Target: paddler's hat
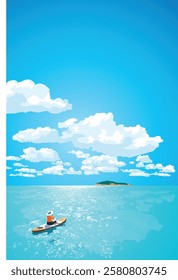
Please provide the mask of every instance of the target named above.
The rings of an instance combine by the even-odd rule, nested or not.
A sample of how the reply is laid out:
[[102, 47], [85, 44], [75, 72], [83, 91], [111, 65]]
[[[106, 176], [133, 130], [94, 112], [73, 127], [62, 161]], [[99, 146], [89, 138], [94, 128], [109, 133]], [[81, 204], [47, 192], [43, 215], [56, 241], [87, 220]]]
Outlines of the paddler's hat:
[[48, 211], [47, 214], [47, 216], [49, 216], [53, 215], [53, 211]]

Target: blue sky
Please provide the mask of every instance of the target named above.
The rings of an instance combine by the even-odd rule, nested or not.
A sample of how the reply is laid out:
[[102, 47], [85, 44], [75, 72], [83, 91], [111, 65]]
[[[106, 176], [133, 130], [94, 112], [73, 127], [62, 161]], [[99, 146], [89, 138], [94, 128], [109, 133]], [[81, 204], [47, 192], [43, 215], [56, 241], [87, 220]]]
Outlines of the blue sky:
[[7, 184], [94, 184], [105, 179], [138, 184], [177, 184], [177, 162], [176, 158], [178, 137], [177, 111], [178, 69], [178, 40], [177, 36], [178, 26], [178, 5], [173, 1], [128, 1], [67, 1], [56, 0], [52, 1], [20, 1], [7, 0], [7, 132]]

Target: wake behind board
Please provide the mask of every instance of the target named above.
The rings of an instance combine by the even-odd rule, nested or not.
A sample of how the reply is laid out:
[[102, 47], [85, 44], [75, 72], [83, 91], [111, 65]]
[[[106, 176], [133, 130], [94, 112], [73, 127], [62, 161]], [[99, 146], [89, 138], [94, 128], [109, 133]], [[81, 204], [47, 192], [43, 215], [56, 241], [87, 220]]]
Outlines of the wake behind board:
[[58, 219], [57, 219], [55, 223], [51, 225], [44, 224], [37, 227], [33, 229], [32, 230], [33, 233], [36, 233], [45, 231], [59, 226], [65, 223], [67, 219], [68, 218], [60, 218]]

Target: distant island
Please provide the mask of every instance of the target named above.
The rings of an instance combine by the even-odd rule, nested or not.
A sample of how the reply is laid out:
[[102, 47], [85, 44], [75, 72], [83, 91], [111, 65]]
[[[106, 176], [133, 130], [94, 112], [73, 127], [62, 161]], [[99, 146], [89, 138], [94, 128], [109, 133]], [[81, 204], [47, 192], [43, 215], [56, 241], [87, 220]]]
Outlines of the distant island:
[[128, 186], [131, 184], [121, 182], [107, 181], [104, 181], [96, 183], [97, 186], [107, 185], [114, 186]]

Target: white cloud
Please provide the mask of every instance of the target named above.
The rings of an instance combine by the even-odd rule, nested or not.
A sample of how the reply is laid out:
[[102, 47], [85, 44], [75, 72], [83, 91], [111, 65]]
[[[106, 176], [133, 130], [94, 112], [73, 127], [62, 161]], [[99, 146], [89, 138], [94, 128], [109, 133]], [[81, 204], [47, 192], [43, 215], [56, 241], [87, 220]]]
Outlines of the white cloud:
[[12, 169], [12, 167], [6, 166], [6, 170], [8, 170]]
[[156, 173], [152, 173], [152, 175], [164, 177], [170, 177], [170, 174], [166, 173], [158, 172], [154, 172]]
[[78, 150], [78, 151], [73, 150], [68, 152], [69, 153], [70, 153], [74, 155], [78, 158], [87, 158], [91, 155], [89, 154], [83, 153], [83, 152]]
[[18, 177], [16, 176], [25, 177], [37, 177], [33, 174], [23, 173], [19, 173], [17, 174], [10, 174], [11, 177]]
[[[65, 174], [70, 175], [81, 175], [82, 173], [82, 171], [81, 170], [77, 171], [72, 167], [69, 167], [72, 164], [68, 163], [69, 162], [64, 163], [61, 161], [57, 161], [53, 166], [43, 169], [42, 172], [44, 174], [52, 175], [56, 175], [61, 176]], [[70, 168], [65, 168], [68, 167]]]
[[58, 165], [59, 163], [59, 165], [63, 164], [63, 166], [71, 166], [71, 163], [69, 162], [63, 162], [60, 160], [50, 163], [53, 165]]
[[130, 161], [129, 164], [134, 165], [136, 163], [134, 161]]
[[60, 99], [62, 98], [51, 99], [50, 92], [49, 88], [43, 84], [36, 84], [32, 81], [30, 80], [26, 80], [19, 82], [18, 82], [14, 80], [7, 82], [6, 90], [7, 98], [7, 113], [32, 112], [46, 112], [46, 111], [51, 113], [56, 114], [72, 109], [72, 105], [66, 100]]
[[171, 165], [163, 166], [163, 165], [159, 163], [157, 164], [149, 164], [144, 167], [148, 170], [155, 170], [157, 169], [161, 171], [159, 172], [166, 173], [174, 173], [175, 171], [175, 169], [173, 165]]
[[52, 143], [59, 142], [59, 137], [58, 132], [56, 129], [52, 129], [49, 127], [39, 127], [35, 129], [28, 129], [20, 131], [17, 134], [13, 135], [12, 139], [22, 143], [24, 142], [41, 143]]
[[82, 170], [83, 170], [85, 175], [89, 175], [98, 174], [101, 172], [118, 172], [119, 167], [121, 167], [125, 166], [125, 163], [121, 161], [119, 162], [116, 157], [112, 157], [107, 155], [101, 155], [99, 156], [93, 156], [86, 159], [82, 161], [81, 171]]
[[137, 164], [136, 163], [136, 167], [141, 168], [145, 166], [144, 163], [140, 162]]
[[21, 168], [19, 169], [15, 169], [16, 172], [25, 173], [37, 173], [39, 172], [35, 169], [25, 168]]
[[174, 173], [175, 171], [175, 170], [174, 166], [170, 165], [166, 165], [168, 166], [163, 167], [162, 172], [169, 173]]
[[159, 170], [158, 172], [150, 173], [146, 172], [142, 170], [136, 169], [121, 169], [121, 171], [125, 173], [129, 173], [129, 176], [142, 176], [147, 177], [152, 176], [169, 177], [170, 177], [170, 174], [168, 173], [172, 173], [175, 172], [174, 166], [170, 165], [164, 167], [161, 163], [155, 165], [153, 164], [149, 164], [145, 166], [146, 170]]
[[73, 118], [69, 119], [63, 122], [59, 122], [58, 125], [59, 128], [67, 128], [74, 125], [75, 122], [77, 122], [77, 119], [76, 118]]
[[82, 171], [81, 170], [77, 171], [73, 169], [75, 168], [71, 167], [67, 170], [66, 171], [65, 173], [69, 175], [81, 175], [82, 173]]
[[[160, 136], [152, 137], [149, 136], [144, 128], [139, 125], [132, 127], [125, 127], [122, 125], [117, 125], [113, 119], [113, 113], [98, 113], [81, 121], [77, 121], [77, 119], [73, 118], [57, 125], [65, 130], [59, 136], [58, 130], [47, 127], [39, 127], [35, 129], [27, 129], [19, 132], [13, 136], [13, 140], [16, 140], [20, 142], [45, 143], [56, 143], [54, 142], [63, 143], [71, 141], [75, 147], [82, 149], [88, 149], [111, 156], [119, 156], [128, 157], [139, 156], [136, 160], [147, 163], [152, 162], [148, 155], [141, 156], [141, 154], [154, 151], [159, 145], [163, 141]], [[78, 157], [80, 156], [78, 151], [76, 152], [70, 152], [74, 154]]]
[[147, 164], [145, 167], [145, 169], [150, 170], [159, 169], [157, 170], [162, 170], [163, 169], [163, 165], [159, 163], [157, 164]]
[[152, 161], [148, 155], [141, 155], [137, 156], [136, 160], [137, 162], [148, 163], [152, 163]]
[[20, 163], [14, 163], [13, 166], [18, 167], [27, 167], [27, 166]]
[[[149, 176], [160, 176], [168, 177], [171, 175], [168, 173], [174, 173], [175, 171], [175, 170], [174, 166], [171, 165], [163, 166], [161, 163], [153, 164], [151, 159], [150, 159], [148, 155], [141, 155], [136, 158], [137, 163], [138, 162], [135, 167], [141, 168], [145, 168], [147, 170], [158, 170], [159, 172], [150, 173], [149, 172]], [[138, 174], [142, 174], [144, 172], [143, 174], [147, 174], [145, 171], [139, 171]], [[135, 175], [136, 177], [137, 175], [137, 171], [132, 173], [130, 173]], [[129, 176], [133, 176], [134, 175], [131, 175]], [[148, 163], [150, 164], [145, 164]]]
[[39, 172], [35, 175], [39, 176], [43, 176], [42, 172]]
[[20, 157], [12, 156], [8, 156], [7, 155], [6, 160], [15, 161], [20, 161], [22, 159]]
[[124, 127], [124, 125], [117, 125], [113, 119], [114, 118], [112, 113], [97, 113], [88, 117], [81, 121], [76, 121], [74, 122], [70, 121], [70, 125], [67, 126], [67, 120], [63, 126], [60, 122], [58, 127], [64, 127], [67, 129], [62, 132], [60, 143], [71, 141], [75, 147], [86, 149], [91, 149], [100, 153], [112, 156], [116, 156], [131, 157], [154, 151], [155, 149], [159, 147], [159, 143], [163, 141], [160, 136], [152, 137], [149, 136], [145, 128], [144, 128], [139, 125], [132, 127]]
[[44, 174], [53, 175], [63, 175], [64, 168], [63, 165], [62, 161], [58, 161], [56, 166], [55, 164], [54, 166], [43, 169], [42, 173]]
[[70, 167], [71, 165], [71, 163], [69, 162], [64, 162], [63, 165], [67, 167]]
[[55, 161], [59, 159], [58, 153], [55, 150], [47, 148], [42, 148], [38, 150], [35, 149], [37, 148], [31, 147], [30, 147], [23, 150], [24, 154], [20, 156], [22, 157], [21, 158], [31, 162], [35, 162], [48, 161], [50, 162]]
[[129, 176], [133, 176], [144, 177], [148, 177], [152, 175], [150, 174], [145, 172], [145, 171], [137, 169], [122, 169], [122, 172], [127, 173], [129, 173]]
[[137, 156], [136, 160], [138, 163], [137, 162], [136, 167], [140, 168], [145, 167], [144, 163], [151, 163], [152, 161], [148, 155], [141, 155]]

